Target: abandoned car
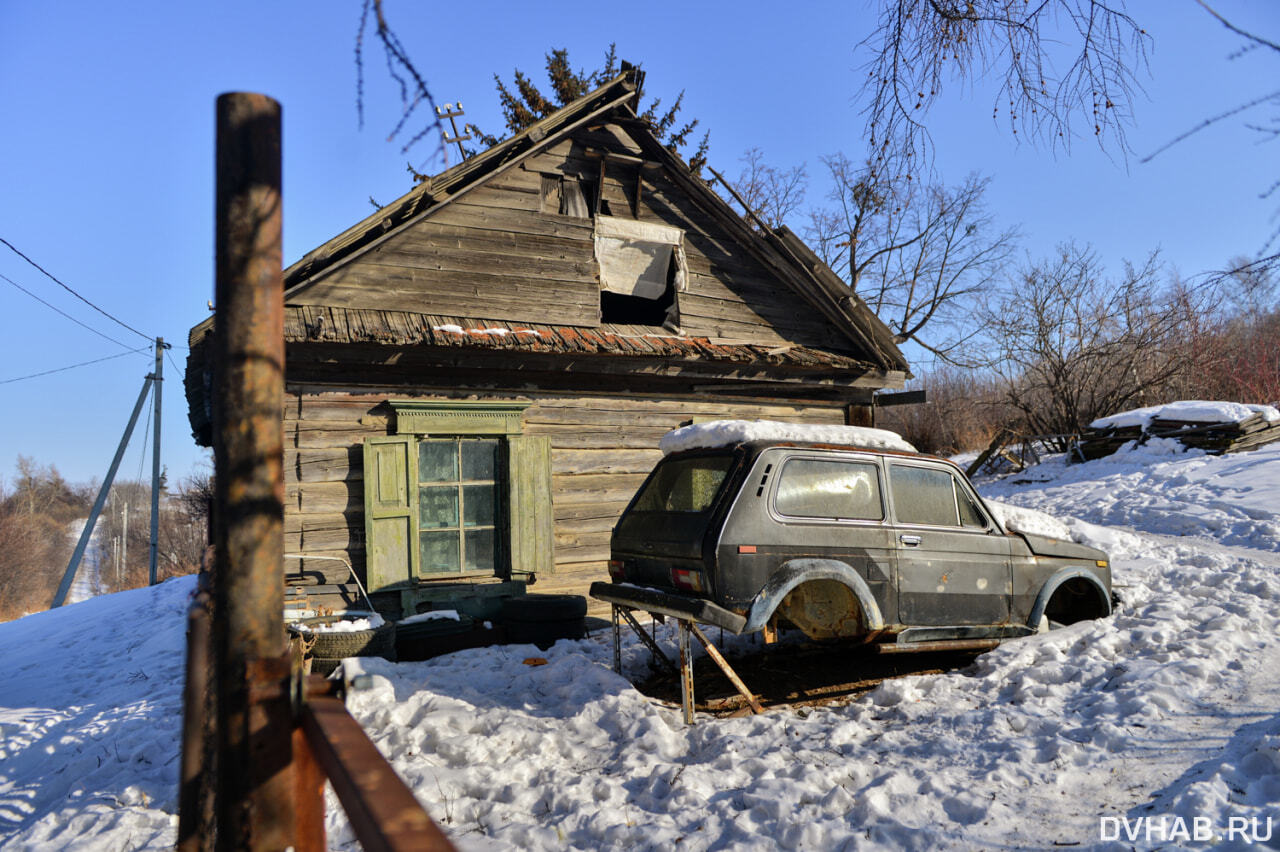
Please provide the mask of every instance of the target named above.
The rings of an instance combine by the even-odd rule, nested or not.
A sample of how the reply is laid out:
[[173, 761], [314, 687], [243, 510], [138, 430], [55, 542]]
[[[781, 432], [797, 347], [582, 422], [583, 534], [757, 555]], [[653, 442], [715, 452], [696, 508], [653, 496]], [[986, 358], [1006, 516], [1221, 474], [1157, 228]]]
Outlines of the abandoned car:
[[591, 594], [614, 605], [715, 625], [737, 634], [763, 631], [770, 642], [779, 627], [795, 627], [812, 639], [842, 638], [895, 644], [1011, 638], [1111, 613], [1111, 579], [1107, 553], [1076, 543], [1005, 529], [953, 462], [919, 453], [891, 432], [853, 427], [824, 427], [826, 433], [759, 437], [753, 423], [694, 426], [704, 445], [672, 451], [655, 467], [617, 523], [612, 536], [611, 583], [594, 583]]

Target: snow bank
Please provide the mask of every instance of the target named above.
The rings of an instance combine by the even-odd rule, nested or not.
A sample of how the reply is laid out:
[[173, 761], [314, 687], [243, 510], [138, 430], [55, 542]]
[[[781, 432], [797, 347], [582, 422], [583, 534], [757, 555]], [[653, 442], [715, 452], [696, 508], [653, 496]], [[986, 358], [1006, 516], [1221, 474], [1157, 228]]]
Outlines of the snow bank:
[[194, 577], [183, 577], [149, 588], [112, 594], [0, 624], [0, 658], [5, 661], [4, 687], [0, 692], [0, 849], [170, 849], [175, 840], [186, 611], [195, 587]]
[[915, 453], [915, 448], [892, 431], [864, 427], [787, 423], [772, 421], [717, 420], [676, 429], [661, 437], [660, 448], [665, 455], [689, 449], [719, 447], [754, 440], [794, 441], [849, 445], [870, 449], [883, 449]]
[[[1014, 478], [977, 483], [1011, 523], [1044, 524], [1030, 509], [1059, 517], [1070, 538], [1108, 550], [1122, 607], [1112, 617], [1006, 643], [963, 671], [888, 680], [868, 694], [816, 707], [735, 719], [700, 716], [694, 728], [682, 725], [678, 708], [647, 699], [612, 671], [609, 631], [537, 652], [531, 645], [469, 650], [419, 663], [360, 660], [374, 686], [348, 696], [349, 707], [445, 831], [463, 850], [748, 849], [1201, 848], [1251, 848], [1225, 835], [1231, 820], [1280, 820], [1280, 514], [1280, 445], [1234, 456], [1193, 454], [1067, 465], [1058, 456]], [[0, 624], [0, 656], [8, 667], [0, 702], [0, 848], [159, 849], [173, 846], [178, 771], [184, 614], [192, 583], [186, 578]], [[1215, 837], [1206, 844], [1151, 841], [1104, 843], [1100, 820], [1207, 819]], [[335, 798], [329, 793], [327, 823], [331, 848], [354, 848], [354, 838]], [[628, 638], [622, 650], [628, 677], [647, 674], [648, 651]], [[671, 652], [676, 639], [670, 623], [658, 629], [657, 640]]]
[[1140, 408], [1097, 419], [1090, 423], [1091, 429], [1117, 428], [1139, 426], [1145, 430], [1154, 419], [1158, 419], [1202, 423], [1239, 423], [1260, 412], [1266, 422], [1280, 422], [1280, 410], [1268, 405], [1249, 404], [1217, 401], [1179, 401], [1162, 405]]

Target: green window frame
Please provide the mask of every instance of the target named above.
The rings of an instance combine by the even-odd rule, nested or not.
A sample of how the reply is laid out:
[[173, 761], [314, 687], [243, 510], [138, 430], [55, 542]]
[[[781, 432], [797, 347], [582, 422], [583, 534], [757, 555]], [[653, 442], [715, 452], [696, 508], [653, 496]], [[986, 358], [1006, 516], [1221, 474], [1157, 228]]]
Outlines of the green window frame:
[[419, 577], [482, 574], [496, 574], [501, 563], [501, 546], [497, 535], [505, 526], [499, 491], [505, 472], [500, 462], [501, 440], [487, 437], [422, 438], [417, 442], [418, 458], [417, 492], [418, 500]]
[[522, 414], [529, 402], [389, 400], [395, 415], [394, 435], [367, 438], [364, 446], [366, 570], [370, 591], [407, 588], [420, 580], [462, 579], [552, 572], [554, 567], [550, 445], [548, 436], [523, 434]]

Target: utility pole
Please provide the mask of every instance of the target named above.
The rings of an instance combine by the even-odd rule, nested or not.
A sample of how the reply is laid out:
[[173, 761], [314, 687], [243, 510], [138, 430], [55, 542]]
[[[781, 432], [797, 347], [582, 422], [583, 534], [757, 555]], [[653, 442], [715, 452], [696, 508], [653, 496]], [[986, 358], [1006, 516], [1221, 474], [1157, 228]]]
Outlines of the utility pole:
[[127, 574], [128, 568], [127, 558], [128, 544], [128, 526], [129, 506], [128, 497], [126, 496], [122, 510], [122, 530], [121, 539], [122, 543], [121, 564], [125, 573]]
[[125, 430], [74, 551], [53, 600], [52, 608], [62, 607], [73, 580], [80, 561], [90, 540], [96, 522], [103, 508], [133, 430], [153, 380], [153, 376], [148, 375], [139, 394]]
[[155, 341], [154, 399], [153, 463], [152, 467], [150, 541], [148, 583], [153, 586], [157, 581], [158, 536], [161, 459], [161, 428], [163, 372], [163, 356], [164, 350], [171, 348], [160, 336]]

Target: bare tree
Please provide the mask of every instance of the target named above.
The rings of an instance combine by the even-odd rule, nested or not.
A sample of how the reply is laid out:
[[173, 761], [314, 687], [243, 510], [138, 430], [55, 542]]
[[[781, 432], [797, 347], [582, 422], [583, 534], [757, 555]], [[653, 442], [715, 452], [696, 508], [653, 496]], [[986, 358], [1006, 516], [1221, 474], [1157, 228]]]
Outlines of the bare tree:
[[361, 0], [361, 14], [355, 40], [355, 61], [357, 73], [357, 89], [356, 102], [359, 124], [363, 128], [364, 112], [364, 64], [365, 38], [372, 17], [375, 38], [381, 46], [388, 76], [398, 88], [401, 105], [401, 115], [388, 136], [388, 141], [393, 141], [402, 134], [413, 117], [424, 104], [429, 108], [427, 121], [403, 143], [402, 153], [406, 152], [424, 137], [435, 134], [440, 139], [435, 154], [445, 154], [444, 129], [441, 119], [434, 114], [435, 101], [424, 76], [413, 63], [406, 48], [389, 24], [384, 13], [382, 0]]
[[761, 221], [770, 228], [776, 228], [783, 224], [797, 211], [804, 200], [808, 182], [807, 168], [803, 165], [784, 170], [766, 163], [761, 149], [753, 147], [746, 151], [740, 159], [744, 164], [734, 188], [750, 210]]
[[1013, 134], [1067, 149], [1083, 120], [1100, 145], [1127, 153], [1126, 128], [1132, 122], [1134, 94], [1141, 90], [1139, 75], [1146, 70], [1150, 36], [1125, 12], [1123, 0], [1041, 0], [1032, 4], [1022, 0], [883, 0], [876, 28], [859, 46], [870, 51], [863, 88], [868, 100], [866, 112], [876, 175], [922, 174], [931, 158], [931, 141], [925, 118], [949, 81], [963, 84], [990, 75], [999, 80], [994, 96], [993, 119], [1003, 117]]
[[[1148, 70], [1148, 51], [1154, 40], [1127, 11], [1123, 0], [881, 0], [876, 29], [858, 45], [869, 53], [862, 87], [875, 175], [927, 174], [934, 150], [927, 122], [930, 107], [942, 96], [945, 83], [976, 84], [984, 78], [995, 79], [992, 119], [1005, 121], [1014, 137], [1068, 151], [1074, 138], [1092, 135], [1102, 149], [1126, 159], [1131, 152], [1126, 132], [1135, 121], [1134, 101]], [[1141, 159], [1145, 163], [1203, 129], [1236, 118], [1262, 142], [1280, 140], [1280, 88], [1266, 87], [1204, 119]], [[1193, 0], [1219, 23], [1241, 39], [1241, 47], [1227, 57], [1232, 60], [1261, 55], [1280, 58], [1280, 42], [1238, 26], [1204, 0]], [[1275, 225], [1257, 254], [1270, 267], [1280, 263], [1275, 247], [1280, 238], [1280, 212], [1272, 214]], [[1280, 196], [1280, 180], [1272, 179], [1259, 194], [1264, 199]], [[1275, 80], [1275, 73], [1264, 68], [1257, 78]]]
[[1127, 264], [1119, 281], [1109, 281], [1095, 253], [1089, 248], [1064, 244], [1056, 256], [1027, 266], [984, 310], [994, 371], [1002, 377], [1008, 402], [1020, 412], [1030, 430], [1038, 434], [1074, 434], [1096, 418], [1128, 408], [1161, 401], [1170, 382], [1191, 364], [1192, 353], [1181, 343], [1193, 319], [1201, 315], [1201, 306], [1189, 299], [1186, 289], [1169, 290], [1159, 284], [1160, 268], [1154, 254], [1140, 265]]
[[973, 175], [957, 186], [877, 179], [871, 168], [858, 168], [843, 154], [823, 158], [834, 182], [829, 207], [812, 211], [806, 233], [817, 252], [894, 331], [898, 342], [914, 342], [945, 363], [966, 365], [972, 362], [963, 349], [976, 332], [974, 298], [992, 286], [1006, 266], [1018, 235], [1015, 229], [998, 230], [983, 201], [988, 179]]

